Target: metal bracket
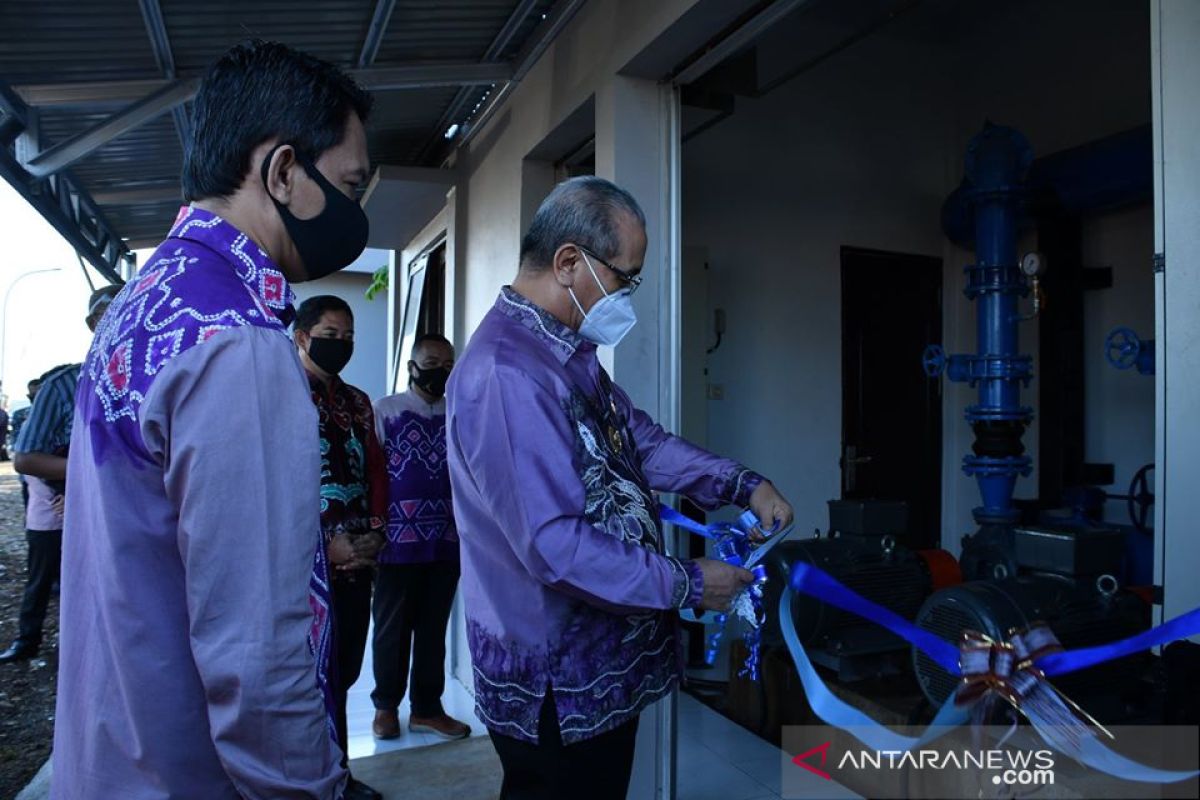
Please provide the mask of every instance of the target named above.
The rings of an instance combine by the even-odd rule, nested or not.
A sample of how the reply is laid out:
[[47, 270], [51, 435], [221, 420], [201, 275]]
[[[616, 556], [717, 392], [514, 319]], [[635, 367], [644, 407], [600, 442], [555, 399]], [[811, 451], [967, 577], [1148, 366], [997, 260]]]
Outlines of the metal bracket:
[[1154, 273], [1164, 273], [1166, 268], [1165, 253], [1161, 252], [1153, 254], [1153, 269]]

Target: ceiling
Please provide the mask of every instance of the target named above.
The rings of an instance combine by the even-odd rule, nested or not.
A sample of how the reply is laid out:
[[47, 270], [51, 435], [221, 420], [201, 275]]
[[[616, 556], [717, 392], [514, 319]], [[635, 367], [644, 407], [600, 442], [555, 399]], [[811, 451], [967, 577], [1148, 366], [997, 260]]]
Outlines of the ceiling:
[[376, 94], [376, 104], [367, 134], [373, 164], [438, 167], [455, 142], [444, 135], [454, 125], [459, 137], [505, 82], [518, 79], [581, 4], [581, 0], [271, 0], [213, 0], [199, 4], [182, 0], [42, 0], [0, 3], [0, 171], [87, 259], [113, 277], [127, 250], [156, 243], [173, 220], [180, 204], [179, 177], [189, 122], [189, 102], [204, 68], [232, 45], [251, 37], [280, 41], [338, 64]]

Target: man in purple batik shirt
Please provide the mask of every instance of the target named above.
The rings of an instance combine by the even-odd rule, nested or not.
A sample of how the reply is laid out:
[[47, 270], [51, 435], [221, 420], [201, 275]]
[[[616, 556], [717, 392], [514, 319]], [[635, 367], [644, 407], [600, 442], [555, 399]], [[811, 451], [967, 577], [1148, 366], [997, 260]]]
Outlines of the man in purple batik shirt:
[[328, 649], [328, 589], [318, 517], [320, 466], [316, 410], [286, 327], [294, 315], [290, 282], [319, 278], [349, 264], [365, 247], [368, 223], [354, 196], [368, 169], [364, 124], [372, 98], [330, 64], [274, 43], [248, 42], [224, 54], [205, 75], [194, 101], [192, 136], [183, 168], [184, 207], [166, 239], [108, 308], [80, 374], [67, 474], [66, 513], [62, 558], [60, 659], [51, 792], [54, 799], [209, 800], [352, 797], [334, 738], [316, 650]]
[[629, 784], [638, 714], [673, 689], [681, 673], [678, 609], [724, 609], [752, 577], [748, 571], [709, 559], [681, 560], [664, 555], [655, 491], [682, 493], [703, 507], [749, 506], [767, 528], [791, 523], [792, 509], [769, 482], [739, 464], [714, 455], [665, 432], [613, 384], [597, 360], [596, 345], [615, 345], [636, 321], [629, 296], [639, 283], [646, 246], [645, 218], [633, 197], [602, 178], [582, 177], [560, 184], [541, 205], [522, 243], [520, 271], [512, 287], [504, 288], [456, 366], [448, 387], [448, 457], [462, 561], [462, 588], [475, 675], [477, 713], [488, 728], [504, 768], [502, 800], [623, 799]]
[[387, 544], [380, 556], [372, 611], [374, 618], [373, 659], [375, 687], [371, 697], [376, 708], [373, 731], [382, 740], [400, 736], [398, 706], [408, 690], [411, 708], [409, 729], [455, 740], [471, 735], [469, 726], [445, 713], [441, 700], [445, 685], [446, 629], [459, 577], [458, 540], [452, 510], [450, 482], [446, 460], [445, 418], [445, 387], [455, 358], [452, 344], [439, 334], [425, 334], [415, 340], [408, 363], [409, 390], [376, 401], [375, 416], [379, 439], [385, 451], [389, 488]]

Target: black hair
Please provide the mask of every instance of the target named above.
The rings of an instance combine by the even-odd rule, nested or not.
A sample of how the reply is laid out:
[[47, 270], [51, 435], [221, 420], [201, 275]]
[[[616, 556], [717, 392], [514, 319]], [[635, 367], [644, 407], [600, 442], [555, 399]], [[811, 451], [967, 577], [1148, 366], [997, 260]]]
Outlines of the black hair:
[[253, 149], [272, 138], [295, 147], [299, 154], [313, 160], [342, 141], [351, 111], [365, 122], [373, 104], [372, 96], [335, 65], [276, 42], [252, 40], [230, 49], [207, 70], [194, 99], [191, 136], [186, 149], [182, 175], [184, 202], [231, 195], [239, 189], [249, 169]]
[[543, 201], [522, 241], [520, 255], [522, 269], [540, 271], [549, 267], [558, 248], [567, 243], [578, 244], [603, 260], [611, 260], [619, 253], [620, 243], [617, 228], [617, 214], [626, 212], [645, 227], [645, 215], [630, 193], [607, 180], [593, 176], [580, 176], [560, 183]]
[[411, 353], [413, 357], [421, 348], [425, 343], [440, 343], [448, 346], [453, 347], [452, 343], [443, 335], [435, 333], [428, 333], [417, 337], [412, 346]]
[[319, 295], [304, 300], [297, 310], [294, 325], [294, 330], [308, 333], [317, 325], [324, 314], [331, 311], [336, 312], [345, 312], [353, 322], [353, 311], [347, 302], [341, 298], [333, 295]]
[[29, 380], [27, 384], [27, 388], [34, 386], [40, 386], [42, 382], [41, 378], [36, 378]]

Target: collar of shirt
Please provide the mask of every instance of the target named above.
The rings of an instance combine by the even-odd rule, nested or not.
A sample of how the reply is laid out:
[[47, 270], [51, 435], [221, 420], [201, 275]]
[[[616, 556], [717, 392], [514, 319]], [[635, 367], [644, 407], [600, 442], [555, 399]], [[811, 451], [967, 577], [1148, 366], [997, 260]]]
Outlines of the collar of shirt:
[[191, 205], [182, 207], [168, 237], [196, 242], [215, 252], [228, 262], [242, 281], [286, 327], [295, 319], [295, 295], [281, 270], [259, 246], [232, 224], [215, 214]]
[[305, 373], [309, 381], [310, 387], [314, 394], [324, 398], [332, 398], [340, 392], [345, 384], [338, 375], [333, 375], [328, 384], [321, 378], [305, 368]]
[[426, 401], [411, 388], [394, 395], [396, 405], [426, 417], [430, 417], [438, 415], [446, 415], [446, 401], [444, 396], [431, 403]]
[[533, 332], [536, 338], [548, 347], [563, 365], [577, 353], [586, 354], [595, 353], [596, 345], [580, 336], [577, 332], [560, 321], [548, 312], [508, 286], [504, 286], [494, 306], [499, 312], [523, 325]]

